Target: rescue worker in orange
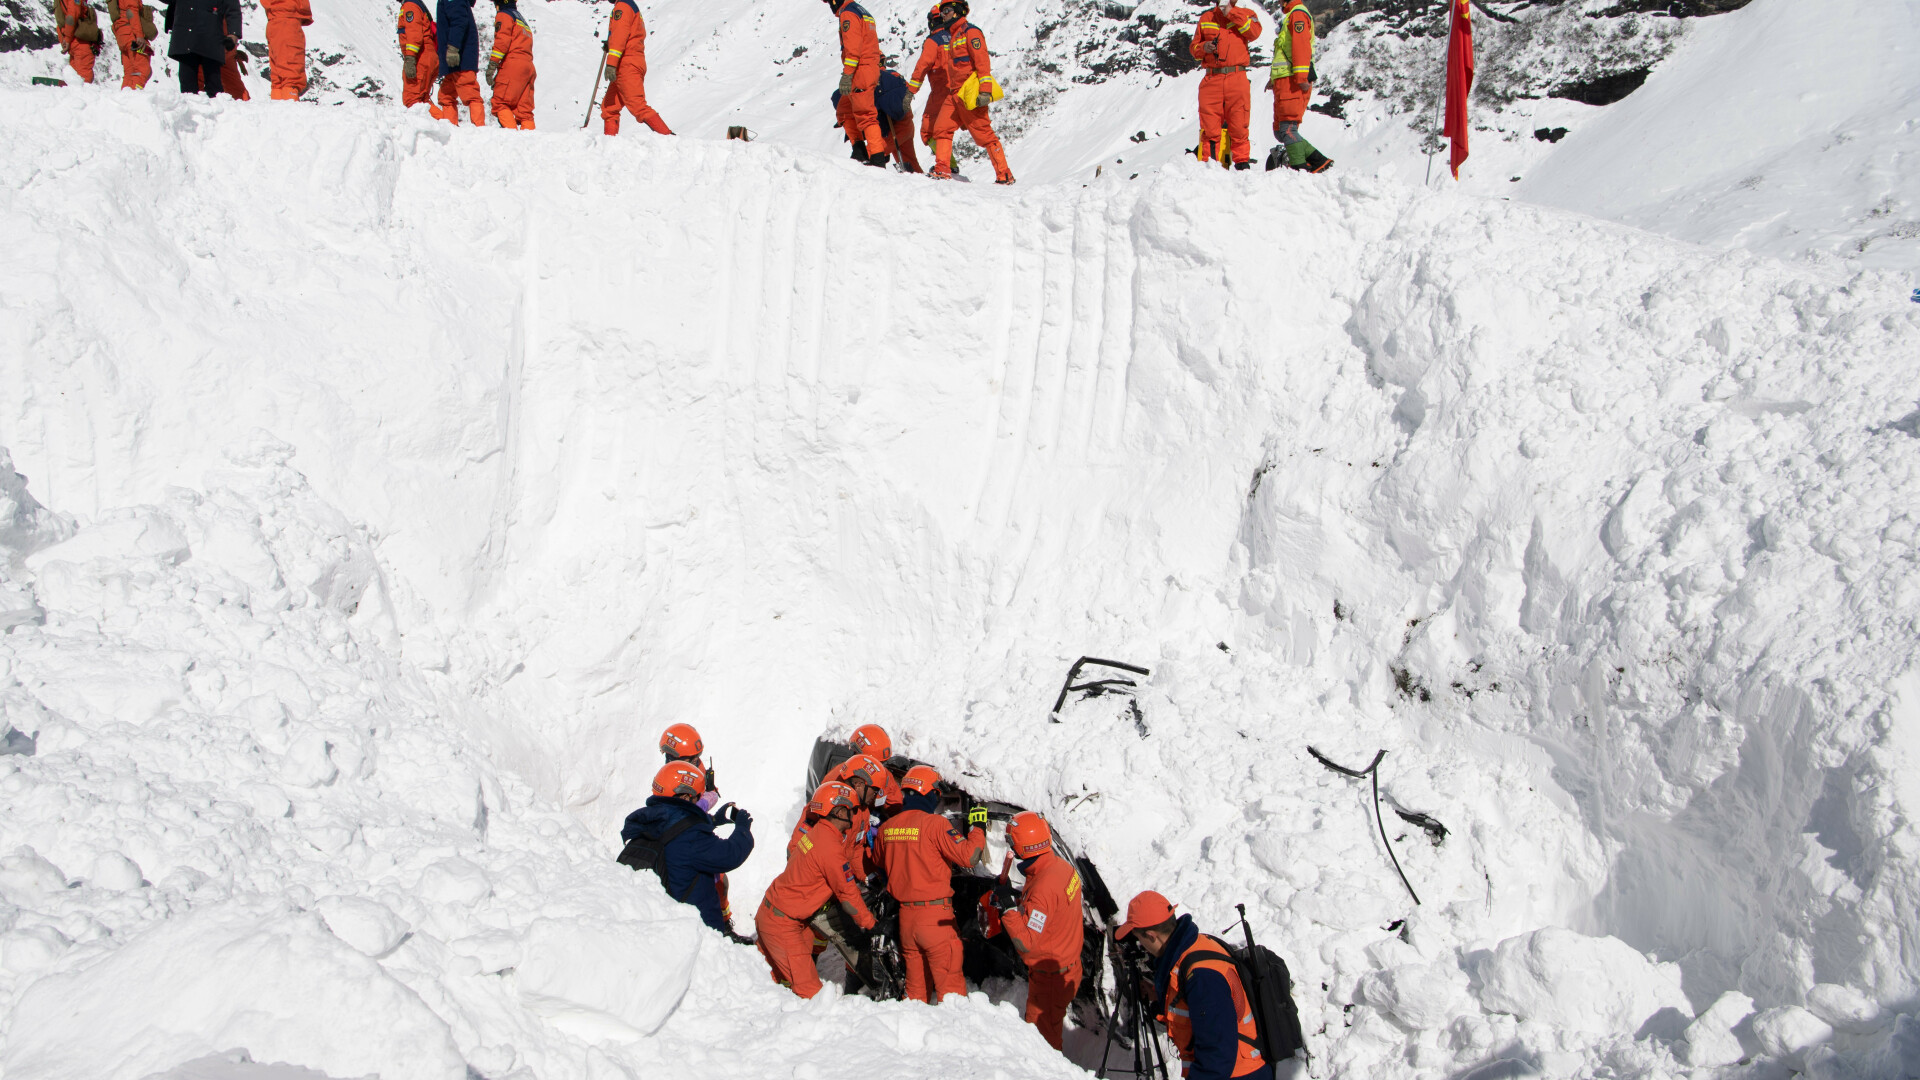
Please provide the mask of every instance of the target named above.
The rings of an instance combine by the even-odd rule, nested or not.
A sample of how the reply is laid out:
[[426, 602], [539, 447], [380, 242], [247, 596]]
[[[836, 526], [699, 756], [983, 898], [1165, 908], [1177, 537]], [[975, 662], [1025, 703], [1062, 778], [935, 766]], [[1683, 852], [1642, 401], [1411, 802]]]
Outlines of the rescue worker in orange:
[[1266, 167], [1270, 171], [1284, 164], [1293, 169], [1317, 173], [1329, 168], [1333, 162], [1300, 136], [1299, 128], [1311, 99], [1314, 68], [1315, 36], [1313, 19], [1303, 0], [1285, 0], [1280, 27], [1276, 37], [1268, 86], [1274, 95], [1274, 132], [1279, 144], [1269, 156]]
[[1039, 814], [1021, 811], [1007, 826], [1007, 842], [1024, 875], [1024, 886], [1017, 901], [1004, 878], [985, 899], [993, 910], [986, 928], [991, 936], [998, 922], [1029, 971], [1028, 1001], [1025, 1016], [1056, 1051], [1062, 1048], [1064, 1017], [1082, 979], [1081, 955], [1084, 937], [1080, 878], [1076, 869], [1053, 851], [1050, 828]]
[[536, 71], [533, 61], [531, 28], [518, 11], [515, 0], [494, 0], [496, 7], [495, 31], [485, 79], [493, 91], [490, 109], [503, 128], [535, 131], [534, 111]]
[[107, 0], [107, 8], [120, 56], [123, 75], [122, 88], [141, 89], [146, 85], [152, 74], [152, 42], [158, 32], [151, 13], [140, 0]]
[[937, 811], [939, 775], [932, 767], [921, 765], [910, 769], [900, 784], [904, 791], [904, 807], [886, 822], [878, 834], [878, 857], [887, 875], [888, 890], [900, 905], [899, 936], [905, 970], [905, 998], [933, 1003], [950, 994], [965, 996], [966, 984], [962, 969], [963, 949], [955, 927], [951, 880], [954, 869], [966, 869], [982, 858], [985, 850], [984, 807], [978, 809], [981, 824], [973, 824], [965, 838]]
[[917, 94], [924, 82], [929, 88], [929, 97], [922, 111], [919, 133], [921, 142], [931, 146], [933, 142], [933, 131], [939, 111], [946, 103], [950, 90], [946, 84], [946, 51], [951, 38], [947, 31], [948, 21], [937, 4], [928, 14], [928, 32], [923, 41], [920, 53], [907, 85], [910, 94]]
[[838, 88], [836, 115], [850, 142], [865, 145], [867, 165], [884, 167], [889, 160], [874, 98], [881, 68], [881, 58], [874, 18], [855, 0], [824, 0], [837, 19], [843, 69]]
[[84, 83], [94, 83], [96, 59], [100, 50], [102, 40], [96, 12], [86, 0], [57, 0], [54, 6], [58, 42], [65, 49], [70, 66]]
[[459, 105], [466, 104], [472, 125], [484, 128], [486, 116], [477, 80], [479, 68], [479, 33], [472, 9], [474, 0], [437, 0], [434, 20], [442, 51], [440, 84], [437, 95], [438, 107], [432, 115], [459, 126]]
[[[965, 129], [993, 163], [997, 184], [1010, 185], [1015, 182], [988, 113], [995, 83], [991, 70], [991, 60], [981, 31], [965, 19], [970, 10], [967, 0], [943, 0], [941, 11], [948, 24], [945, 31], [949, 39], [943, 50], [946, 62], [947, 93], [936, 116], [933, 133], [933, 145], [936, 163], [929, 175], [938, 178], [952, 177], [952, 140], [959, 130]], [[972, 76], [978, 76], [979, 95], [973, 108], [968, 108], [958, 94]]]
[[856, 754], [865, 754], [881, 767], [876, 770], [878, 775], [872, 782], [878, 786], [878, 794], [872, 805], [882, 809], [882, 816], [900, 805], [902, 790], [892, 774], [883, 764], [893, 757], [890, 738], [883, 728], [876, 724], [866, 724], [856, 729], [849, 741]]
[[890, 804], [885, 793], [889, 785], [896, 794], [900, 789], [885, 766], [869, 754], [857, 754], [829, 772], [825, 780], [845, 783], [855, 792], [858, 802], [845, 843], [847, 858], [858, 882], [865, 883], [875, 863], [870, 848], [875, 807], [889, 805], [896, 807], [901, 803], [897, 795]]
[[1219, 939], [1199, 933], [1190, 915], [1176, 916], [1172, 905], [1159, 893], [1145, 890], [1129, 901], [1126, 920], [1114, 933], [1121, 940], [1131, 937], [1156, 961], [1153, 974], [1156, 1005], [1181, 1058], [1183, 1080], [1274, 1080], [1273, 1067], [1261, 1056], [1254, 1010], [1226, 946]]
[[1248, 131], [1250, 111], [1249, 54], [1248, 43], [1258, 38], [1262, 29], [1256, 12], [1223, 0], [1202, 14], [1189, 48], [1204, 71], [1199, 91], [1200, 142], [1199, 157], [1202, 161], [1216, 160], [1224, 128], [1234, 169], [1249, 170], [1251, 149]]
[[872, 931], [876, 920], [862, 899], [844, 855], [844, 833], [850, 828], [858, 799], [847, 784], [831, 781], [821, 784], [808, 802], [807, 811], [819, 819], [796, 840], [786, 868], [767, 890], [756, 916], [757, 944], [770, 965], [775, 981], [788, 986], [801, 998], [812, 998], [822, 986], [812, 954], [813, 934], [808, 920], [828, 901], [835, 898], [862, 930]]
[[267, 17], [266, 32], [271, 79], [271, 100], [297, 100], [309, 86], [306, 65], [304, 28], [313, 22], [310, 0], [260, 0]]
[[424, 0], [402, 0], [397, 19], [397, 35], [403, 62], [402, 107], [410, 107], [426, 101], [432, 109], [430, 98], [438, 73], [440, 60], [435, 24]]
[[659, 113], [647, 103], [644, 86], [647, 65], [645, 53], [646, 27], [635, 0], [615, 0], [606, 44], [607, 54], [604, 77], [609, 86], [601, 108], [604, 134], [618, 134], [622, 109], [632, 113], [635, 119], [659, 134], [668, 135], [674, 134]]

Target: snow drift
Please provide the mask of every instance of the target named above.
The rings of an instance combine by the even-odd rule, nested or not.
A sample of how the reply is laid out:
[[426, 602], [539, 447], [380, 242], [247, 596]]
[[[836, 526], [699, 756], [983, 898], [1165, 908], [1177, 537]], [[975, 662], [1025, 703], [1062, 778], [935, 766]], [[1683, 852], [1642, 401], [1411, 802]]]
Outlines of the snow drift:
[[[374, 106], [272, 109], [105, 92], [1, 93], [0, 216], [17, 254], [0, 272], [0, 436], [31, 488], [6, 475], [9, 609], [27, 613], [0, 642], [8, 720], [36, 749], [0, 758], [5, 1075], [98, 1075], [103, 1065], [43, 1021], [118, 969], [195, 986], [139, 1034], [148, 1072], [230, 1049], [351, 1075], [380, 1044], [293, 1030], [268, 1045], [214, 972], [237, 957], [323, 951], [338, 978], [406, 1001], [407, 1068], [564, 1078], [690, 1069], [753, 1077], [817, 1068], [980, 1076], [1069, 1073], [1005, 1007], [977, 999], [946, 1011], [783, 996], [751, 951], [724, 945], [611, 860], [611, 826], [644, 795], [660, 726], [694, 722], [718, 757], [721, 788], [760, 813], [763, 843], [734, 886], [737, 911], [772, 877], [813, 736], [871, 720], [972, 787], [1046, 811], [1123, 893], [1153, 885], [1217, 930], [1240, 900], [1298, 973], [1303, 1017], [1326, 1074], [1661, 1075], [1727, 1051], [1880, 1077], [1912, 1070], [1920, 680], [1913, 658], [1920, 323], [1891, 278], [1714, 253], [1577, 216], [1354, 178], [1231, 175], [1189, 166], [1014, 193], [921, 183], [774, 146], [455, 130]], [[1068, 661], [1086, 651], [1151, 665], [1139, 725], [1096, 698], [1044, 720]], [[1428, 813], [1449, 830], [1388, 829], [1422, 906], [1392, 876], [1362, 787], [1317, 766], [1304, 746], [1356, 764], [1383, 746], [1386, 809]]]

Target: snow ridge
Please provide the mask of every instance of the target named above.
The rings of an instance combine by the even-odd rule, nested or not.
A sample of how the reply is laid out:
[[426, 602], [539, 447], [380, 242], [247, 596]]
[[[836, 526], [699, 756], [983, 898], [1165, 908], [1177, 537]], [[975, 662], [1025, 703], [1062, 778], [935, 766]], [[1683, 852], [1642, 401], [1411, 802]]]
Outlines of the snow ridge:
[[[1328, 1075], [1664, 1076], [1727, 1056], [1890, 1080], [1912, 1074], [1916, 874], [1915, 469], [1920, 322], [1891, 277], [1716, 253], [1567, 214], [1359, 178], [1253, 177], [1182, 165], [1015, 193], [927, 185], [779, 146], [460, 131], [366, 103], [296, 113], [161, 96], [0, 93], [0, 220], [20, 254], [7, 268], [0, 431], [41, 497], [83, 527], [15, 508], [6, 573], [40, 611], [0, 639], [8, 722], [37, 738], [33, 754], [0, 755], [0, 1002], [5, 1076], [132, 1076], [235, 1049], [348, 1077], [405, 1057], [412, 1075], [594, 1077], [699, 1070], [754, 1077], [810, 1068], [957, 1075], [1072, 1075], [1008, 1009], [981, 997], [944, 1012], [784, 995], [751, 951], [723, 945], [610, 860], [613, 824], [642, 797], [664, 723], [696, 723], [719, 755], [722, 788], [757, 810], [767, 839], [734, 883], [738, 912], [774, 874], [811, 739], [870, 720], [977, 788], [1045, 811], [1123, 894], [1152, 885], [1217, 930], [1240, 900], [1297, 970], [1304, 1019]], [[389, 1001], [414, 1054], [292, 1025], [252, 1025], [212, 971], [301, 960]], [[175, 954], [197, 989], [131, 1043], [90, 1045], [42, 1019], [127, 982], [159, 1001]], [[1044, 718], [1068, 661], [1090, 651], [1152, 666], [1139, 723], [1104, 697]], [[1391, 875], [1361, 789], [1306, 757], [1306, 744], [1351, 764], [1383, 747], [1386, 809], [1430, 814], [1450, 831], [1388, 831], [1422, 906]]]

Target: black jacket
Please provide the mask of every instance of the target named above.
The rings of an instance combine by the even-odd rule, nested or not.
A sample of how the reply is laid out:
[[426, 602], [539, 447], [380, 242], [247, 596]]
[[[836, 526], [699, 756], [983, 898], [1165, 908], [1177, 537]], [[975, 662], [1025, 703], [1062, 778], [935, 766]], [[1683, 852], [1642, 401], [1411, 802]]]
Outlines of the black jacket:
[[224, 62], [227, 54], [225, 39], [229, 35], [237, 40], [242, 34], [241, 14], [238, 0], [173, 0], [165, 15], [165, 24], [170, 36], [167, 55], [172, 58], [194, 57]]

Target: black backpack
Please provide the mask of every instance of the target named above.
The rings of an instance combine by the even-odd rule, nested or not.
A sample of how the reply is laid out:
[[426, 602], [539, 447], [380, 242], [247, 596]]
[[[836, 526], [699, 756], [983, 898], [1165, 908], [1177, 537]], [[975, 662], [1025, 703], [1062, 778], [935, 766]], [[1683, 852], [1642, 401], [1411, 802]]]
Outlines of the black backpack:
[[[1292, 981], [1286, 962], [1263, 945], [1254, 944], [1249, 948], [1238, 948], [1219, 938], [1204, 935], [1225, 950], [1232, 961], [1253, 1011], [1262, 1055], [1265, 1061], [1276, 1065], [1295, 1056], [1296, 1052], [1305, 1050], [1304, 1036], [1292, 994]], [[1212, 954], [1188, 952], [1178, 967], [1183, 993], [1193, 966]]]
[[674, 897], [668, 885], [665, 852], [666, 846], [695, 823], [691, 818], [684, 818], [657, 838], [637, 837], [627, 843], [616, 861], [636, 871], [653, 871], [672, 899], [685, 903], [699, 875], [692, 875], [682, 895]]

